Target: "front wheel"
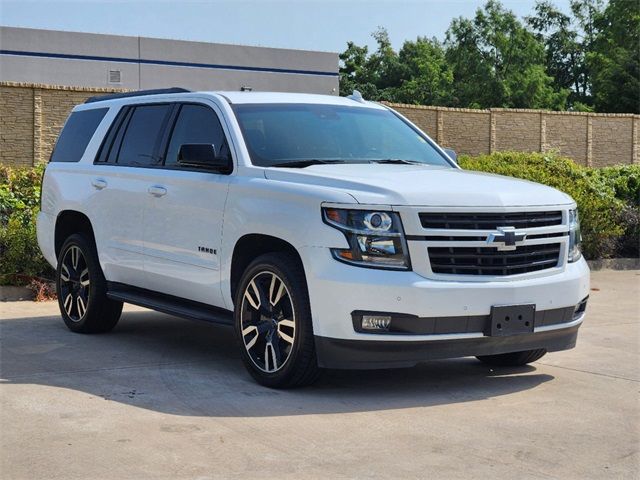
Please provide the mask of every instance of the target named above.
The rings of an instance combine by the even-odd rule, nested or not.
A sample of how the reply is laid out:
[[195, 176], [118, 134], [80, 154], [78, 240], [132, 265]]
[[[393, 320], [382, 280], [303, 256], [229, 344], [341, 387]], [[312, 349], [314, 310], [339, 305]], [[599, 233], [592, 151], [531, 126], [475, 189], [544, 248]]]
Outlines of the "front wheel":
[[317, 364], [306, 281], [303, 270], [294, 256], [286, 253], [270, 253], [259, 257], [251, 263], [242, 275], [235, 298], [235, 327], [237, 336], [242, 346], [242, 359], [249, 372], [258, 383], [273, 388], [287, 388], [311, 384], [318, 378], [320, 370]]
[[535, 349], [537, 350], [532, 350], [485, 356], [478, 356], [477, 359], [489, 365], [510, 367], [522, 366], [538, 360], [544, 356], [547, 352], [545, 349]]

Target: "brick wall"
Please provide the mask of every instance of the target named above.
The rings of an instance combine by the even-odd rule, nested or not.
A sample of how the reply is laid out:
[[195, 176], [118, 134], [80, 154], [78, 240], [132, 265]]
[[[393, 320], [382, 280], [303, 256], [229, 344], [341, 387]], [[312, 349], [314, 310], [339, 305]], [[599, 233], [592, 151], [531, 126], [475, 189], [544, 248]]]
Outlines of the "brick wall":
[[386, 103], [424, 130], [442, 146], [456, 150], [460, 154], [478, 155], [498, 151], [528, 151], [532, 152], [557, 151], [580, 164], [597, 167], [610, 165], [640, 163], [640, 148], [639, 144], [640, 115], [626, 114], [604, 114], [517, 109], [493, 109], [485, 110], [459, 109]]
[[29, 166], [48, 160], [58, 135], [73, 106], [83, 102], [89, 97], [97, 94], [114, 92], [119, 90], [103, 88], [81, 88], [0, 82], [0, 163], [12, 165]]
[[[595, 114], [514, 109], [499, 109], [481, 110], [420, 106], [401, 104], [388, 104], [410, 119], [444, 147], [452, 148], [461, 154], [477, 155], [497, 151], [543, 151], [556, 150], [581, 164], [595, 166], [640, 163], [640, 148], [639, 144], [640, 115], [622, 114]], [[72, 107], [93, 95], [118, 91], [117, 89], [68, 87], [0, 82], [0, 163], [26, 166], [48, 160], [58, 134]]]
[[33, 88], [23, 88], [0, 86], [0, 162], [4, 164], [17, 165], [32, 165], [34, 160], [34, 92]]

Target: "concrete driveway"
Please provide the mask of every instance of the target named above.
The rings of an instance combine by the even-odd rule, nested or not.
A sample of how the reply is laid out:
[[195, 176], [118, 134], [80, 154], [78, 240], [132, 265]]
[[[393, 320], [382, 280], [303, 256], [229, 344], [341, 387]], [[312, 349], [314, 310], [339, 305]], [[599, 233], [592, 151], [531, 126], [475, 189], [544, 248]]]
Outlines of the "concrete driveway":
[[113, 334], [86, 336], [69, 333], [58, 316], [56, 303], [0, 302], [0, 437], [2, 479], [257, 478], [562, 478], [638, 478], [640, 462], [640, 355], [640, 271], [593, 273], [590, 307], [575, 350], [549, 355], [527, 368], [493, 370], [472, 359], [433, 362], [408, 370], [327, 373], [315, 387], [292, 391], [272, 391], [256, 385], [243, 370], [232, 332], [225, 328], [190, 322], [129, 306]]

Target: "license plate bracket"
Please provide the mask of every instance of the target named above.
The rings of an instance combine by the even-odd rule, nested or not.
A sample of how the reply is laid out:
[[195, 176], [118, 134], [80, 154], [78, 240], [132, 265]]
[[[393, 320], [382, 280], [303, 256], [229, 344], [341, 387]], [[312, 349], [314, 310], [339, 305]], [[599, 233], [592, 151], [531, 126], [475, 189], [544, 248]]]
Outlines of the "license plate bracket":
[[534, 329], [535, 311], [535, 304], [522, 304], [518, 305], [500, 305], [491, 307], [490, 322], [490, 330], [489, 335], [502, 337], [529, 333], [533, 333]]

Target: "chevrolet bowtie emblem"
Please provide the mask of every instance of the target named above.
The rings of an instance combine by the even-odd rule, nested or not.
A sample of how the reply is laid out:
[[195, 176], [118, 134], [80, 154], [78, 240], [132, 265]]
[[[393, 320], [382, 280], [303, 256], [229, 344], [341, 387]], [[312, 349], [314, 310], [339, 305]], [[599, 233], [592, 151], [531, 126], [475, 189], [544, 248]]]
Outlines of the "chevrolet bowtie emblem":
[[516, 250], [516, 243], [525, 240], [527, 234], [525, 233], [516, 232], [515, 227], [497, 227], [498, 233], [491, 233], [487, 238], [486, 243], [492, 246], [496, 246], [498, 250]]

